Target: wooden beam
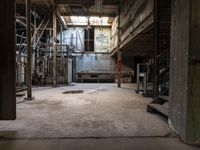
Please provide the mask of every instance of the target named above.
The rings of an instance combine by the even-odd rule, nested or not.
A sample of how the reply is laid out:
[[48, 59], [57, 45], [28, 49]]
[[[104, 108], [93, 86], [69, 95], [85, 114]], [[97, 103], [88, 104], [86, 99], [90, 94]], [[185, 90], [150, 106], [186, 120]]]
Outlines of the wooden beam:
[[31, 38], [31, 0], [26, 0], [26, 25], [27, 23], [26, 29], [27, 45], [27, 62], [26, 66], [27, 70], [27, 81], [26, 79], [27, 85], [27, 100], [32, 100], [32, 49], [31, 44], [32, 46], [31, 40], [32, 36]]
[[0, 1], [0, 18], [2, 21], [0, 24], [0, 52], [1, 50], [0, 59], [0, 120], [12, 120], [16, 119], [16, 98], [15, 94], [16, 90], [16, 84], [15, 86], [16, 80], [16, 52], [15, 35], [16, 37], [15, 28], [16, 30], [15, 23], [15, 0], [6, 0], [4, 1]]
[[55, 88], [57, 85], [57, 45], [56, 47], [57, 41], [57, 24], [56, 13], [55, 13], [57, 9], [56, 5], [54, 5], [53, 10], [53, 42], [52, 40], [53, 44], [53, 84]]
[[121, 75], [122, 67], [121, 69], [122, 65], [122, 53], [120, 48], [121, 38], [120, 31], [121, 33], [120, 28], [121, 30], [120, 25], [120, 6], [118, 9], [118, 17], [119, 15], [118, 24], [118, 36], [117, 34], [118, 38], [117, 53], [117, 57], [118, 61], [117, 59], [117, 65], [118, 79], [118, 87], [121, 88]]
[[54, 10], [55, 7], [57, 9], [53, 11], [54, 14], [55, 12], [56, 17], [61, 24], [63, 25], [64, 29], [68, 29], [67, 28], [65, 21], [60, 17], [62, 17], [59, 10], [57, 8], [57, 5], [54, 0], [50, 0], [51, 4]]
[[61, 71], [63, 74], [63, 49], [62, 51], [63, 47], [63, 29], [61, 23], [60, 25], [60, 47], [61, 57], [61, 61], [60, 59], [61, 63], [60, 66], [61, 64]]

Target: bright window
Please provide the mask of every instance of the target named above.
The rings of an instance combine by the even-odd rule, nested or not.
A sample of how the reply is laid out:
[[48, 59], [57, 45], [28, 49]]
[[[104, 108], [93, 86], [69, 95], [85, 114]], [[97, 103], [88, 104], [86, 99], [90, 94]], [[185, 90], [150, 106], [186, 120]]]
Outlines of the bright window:
[[[67, 18], [66, 16], [66, 20], [67, 20], [69, 21], [65, 21], [67, 22], [67, 25], [88, 25], [88, 17], [84, 16], [70, 16], [70, 18], [69, 20], [69, 15]], [[89, 19], [89, 25], [105, 26], [111, 25], [112, 24], [108, 23], [108, 17], [102, 17], [94, 16], [90, 16]]]

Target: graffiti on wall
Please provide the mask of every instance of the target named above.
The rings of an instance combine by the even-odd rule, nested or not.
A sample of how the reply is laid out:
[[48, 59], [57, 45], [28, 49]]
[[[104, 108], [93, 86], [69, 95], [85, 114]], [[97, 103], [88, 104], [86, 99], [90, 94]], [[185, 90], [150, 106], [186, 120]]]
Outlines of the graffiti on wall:
[[107, 27], [103, 27], [105, 28], [95, 28], [95, 52], [110, 52], [110, 41], [111, 29]]
[[106, 44], [109, 43], [109, 37], [104, 34], [106, 33], [103, 32], [99, 34], [96, 38], [96, 40], [97, 42]]

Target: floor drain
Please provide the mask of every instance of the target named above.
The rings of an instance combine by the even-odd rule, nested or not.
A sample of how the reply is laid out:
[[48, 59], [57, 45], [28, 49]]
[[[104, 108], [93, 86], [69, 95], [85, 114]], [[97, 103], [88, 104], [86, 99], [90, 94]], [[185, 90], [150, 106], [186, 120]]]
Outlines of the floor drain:
[[79, 94], [85, 92], [82, 90], [72, 90], [68, 91], [62, 93], [64, 94]]

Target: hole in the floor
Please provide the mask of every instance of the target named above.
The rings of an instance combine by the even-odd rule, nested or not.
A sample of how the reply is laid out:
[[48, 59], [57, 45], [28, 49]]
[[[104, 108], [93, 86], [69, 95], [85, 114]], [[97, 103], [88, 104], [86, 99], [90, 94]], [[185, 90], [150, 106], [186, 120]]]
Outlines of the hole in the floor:
[[82, 90], [71, 90], [63, 92], [63, 94], [80, 94], [85, 92]]

